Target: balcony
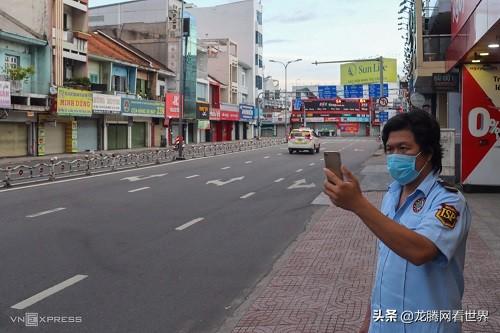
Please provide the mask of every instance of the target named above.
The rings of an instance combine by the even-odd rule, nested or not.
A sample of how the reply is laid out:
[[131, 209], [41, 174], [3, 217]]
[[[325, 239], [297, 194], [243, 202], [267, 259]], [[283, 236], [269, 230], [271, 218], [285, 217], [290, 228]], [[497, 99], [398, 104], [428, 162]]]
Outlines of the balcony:
[[79, 32], [63, 31], [63, 56], [70, 59], [77, 60], [83, 62], [87, 62], [87, 39], [86, 34]]
[[64, 4], [81, 11], [86, 12], [88, 11], [88, 0], [64, 0]]

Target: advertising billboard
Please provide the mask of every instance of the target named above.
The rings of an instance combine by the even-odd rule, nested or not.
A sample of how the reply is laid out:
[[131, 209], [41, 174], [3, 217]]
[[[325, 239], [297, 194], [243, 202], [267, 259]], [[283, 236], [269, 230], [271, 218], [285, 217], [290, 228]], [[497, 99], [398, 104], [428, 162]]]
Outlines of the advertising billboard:
[[[341, 85], [351, 85], [375, 83], [380, 82], [380, 69], [379, 71], [380, 64], [378, 60], [371, 61], [367, 61], [341, 64]], [[397, 63], [396, 59], [388, 58], [384, 58], [383, 63], [383, 82], [397, 82]]]
[[126, 116], [141, 116], [159, 118], [163, 118], [164, 116], [165, 104], [162, 102], [150, 100], [144, 100], [128, 98], [122, 98], [122, 114]]
[[72, 89], [67, 88], [59, 87], [57, 97], [57, 114], [61, 116], [68, 116], [91, 117], [92, 115], [92, 111], [93, 97], [91, 91]]
[[10, 84], [10, 83], [11, 82], [5, 81], [0, 81], [0, 108], [10, 108], [11, 106]]
[[487, 185], [496, 186], [500, 185], [500, 174], [497, 169], [500, 164], [500, 114], [499, 110], [500, 104], [500, 87], [497, 81], [500, 76], [500, 64], [493, 65], [467, 65], [463, 67], [462, 78], [463, 89], [462, 96], [462, 105], [463, 109], [462, 120], [461, 169], [461, 182], [470, 185]]

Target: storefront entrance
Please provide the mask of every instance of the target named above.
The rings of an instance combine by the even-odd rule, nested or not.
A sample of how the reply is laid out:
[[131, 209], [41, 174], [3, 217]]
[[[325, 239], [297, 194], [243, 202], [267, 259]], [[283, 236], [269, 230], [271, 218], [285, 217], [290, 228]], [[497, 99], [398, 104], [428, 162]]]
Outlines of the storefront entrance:
[[107, 136], [108, 150], [127, 149], [128, 133], [128, 126], [125, 124], [108, 124], [107, 131]]

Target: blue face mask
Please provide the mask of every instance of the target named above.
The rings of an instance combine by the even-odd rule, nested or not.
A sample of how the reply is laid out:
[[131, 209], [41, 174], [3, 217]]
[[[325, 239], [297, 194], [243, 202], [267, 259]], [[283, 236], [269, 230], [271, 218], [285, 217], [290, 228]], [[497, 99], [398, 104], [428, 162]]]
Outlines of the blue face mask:
[[415, 180], [419, 175], [422, 170], [418, 171], [416, 169], [416, 159], [421, 153], [414, 156], [399, 154], [391, 154], [387, 156], [387, 168], [391, 177], [403, 186], [408, 184]]

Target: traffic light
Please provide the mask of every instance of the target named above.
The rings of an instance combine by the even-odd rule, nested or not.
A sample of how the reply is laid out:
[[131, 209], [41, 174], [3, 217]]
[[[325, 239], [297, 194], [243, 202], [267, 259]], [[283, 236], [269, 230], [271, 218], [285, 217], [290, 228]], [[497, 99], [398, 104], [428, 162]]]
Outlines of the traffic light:
[[276, 99], [280, 99], [280, 94], [281, 94], [280, 90], [277, 90], [274, 92], [275, 94], [274, 98]]
[[269, 100], [270, 98], [270, 92], [269, 90], [265, 90], [264, 93], [264, 98], [265, 100]]

